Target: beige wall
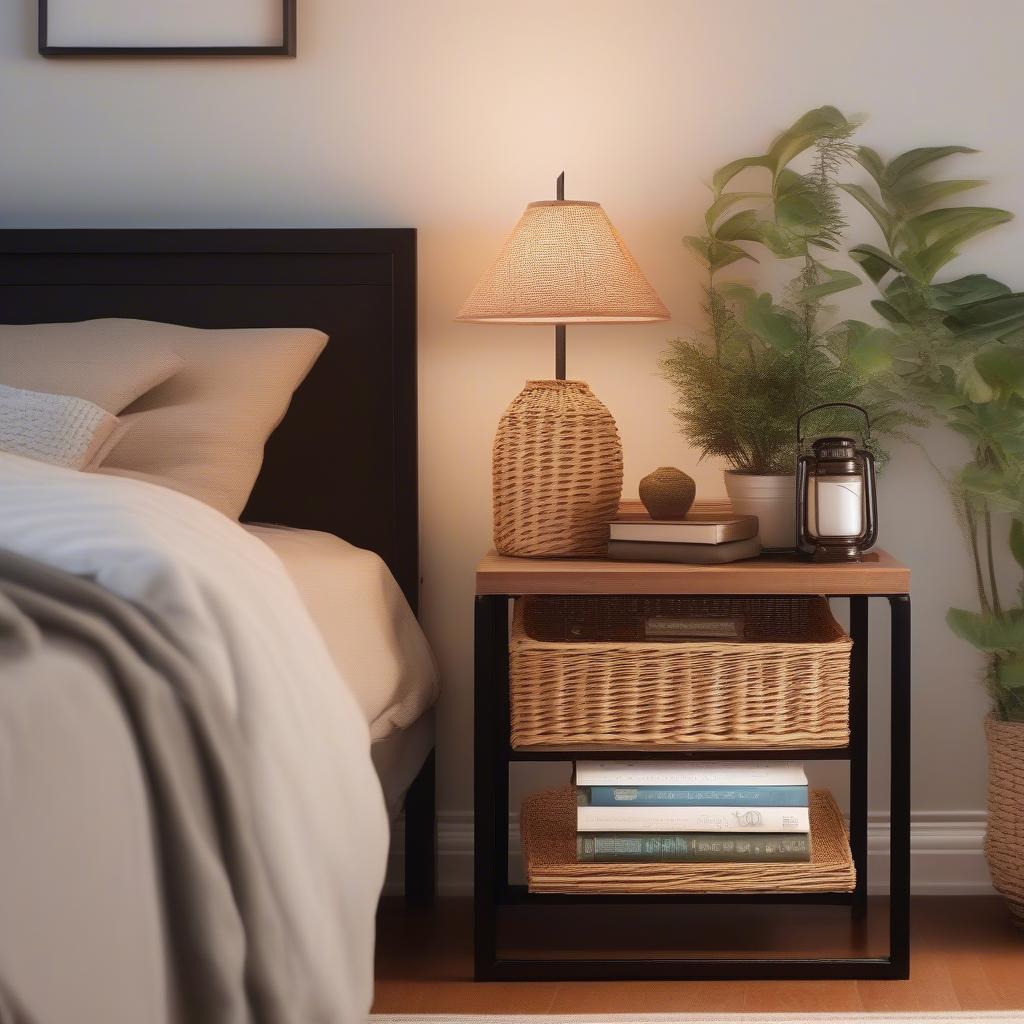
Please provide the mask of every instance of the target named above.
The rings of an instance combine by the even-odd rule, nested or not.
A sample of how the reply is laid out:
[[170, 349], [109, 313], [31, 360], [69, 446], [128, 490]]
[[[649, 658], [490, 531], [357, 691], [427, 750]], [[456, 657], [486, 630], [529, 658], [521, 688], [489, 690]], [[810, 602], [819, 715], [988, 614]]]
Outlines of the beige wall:
[[[441, 808], [456, 815], [471, 808], [471, 616], [474, 562], [489, 543], [489, 445], [498, 416], [526, 378], [549, 375], [553, 349], [549, 329], [455, 326], [453, 314], [527, 201], [550, 196], [556, 172], [566, 169], [568, 196], [601, 200], [675, 317], [669, 326], [569, 331], [569, 374], [588, 380], [618, 419], [625, 447], [627, 493], [647, 470], [667, 462], [694, 473], [705, 496], [720, 492], [719, 467], [698, 466], [668, 414], [671, 396], [656, 374], [656, 359], [666, 340], [698, 321], [699, 277], [678, 240], [698, 228], [711, 169], [756, 147], [806, 108], [826, 102], [871, 115], [863, 136], [887, 154], [914, 145], [953, 142], [977, 145], [985, 156], [956, 167], [992, 177], [983, 199], [1023, 211], [1020, 48], [1024, 7], [1015, 0], [861, 0], [851, 5], [828, 0], [527, 0], [499, 3], [482, 0], [301, 0], [298, 60], [46, 62], [34, 54], [34, 2], [18, 0], [0, 6], [0, 223], [7, 226], [416, 226], [420, 230], [421, 490], [424, 622], [443, 668], [445, 687], [440, 716]], [[949, 603], [972, 601], [968, 565], [941, 485], [919, 450], [901, 446], [881, 488], [881, 542], [912, 565], [916, 577], [914, 808], [948, 818], [983, 807], [984, 752], [980, 723], [985, 707], [972, 654], [948, 635], [941, 619]], [[971, 246], [963, 270], [986, 269], [1024, 287], [1018, 225]], [[923, 437], [938, 463], [955, 464], [960, 445], [938, 430]]]

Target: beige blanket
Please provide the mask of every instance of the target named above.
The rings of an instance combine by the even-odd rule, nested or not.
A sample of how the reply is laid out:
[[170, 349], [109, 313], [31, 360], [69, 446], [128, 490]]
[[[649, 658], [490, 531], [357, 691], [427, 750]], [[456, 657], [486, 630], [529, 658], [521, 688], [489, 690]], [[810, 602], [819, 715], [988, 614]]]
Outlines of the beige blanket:
[[[67, 713], [88, 719], [86, 687], [106, 688], [132, 734], [150, 803], [173, 989], [187, 1019], [212, 1024], [248, 1021], [287, 1024], [295, 997], [279, 914], [256, 840], [252, 812], [253, 798], [244, 773], [244, 750], [238, 731], [208, 681], [138, 609], [89, 582], [0, 549], [0, 686], [9, 698], [13, 689], [29, 700], [57, 684]], [[23, 883], [36, 870], [40, 851], [25, 848], [12, 834], [0, 870], [0, 890]], [[9, 766], [18, 762], [18, 746], [33, 743], [33, 736], [18, 729], [22, 716], [7, 716], [3, 747]], [[82, 665], [54, 679], [55, 666], [46, 649], [50, 644], [83, 651]], [[18, 959], [17, 935], [26, 933], [7, 920], [5, 959]], [[23, 995], [19, 998], [30, 1016], [44, 1021]], [[40, 967], [48, 974], [55, 965], [49, 958]]]

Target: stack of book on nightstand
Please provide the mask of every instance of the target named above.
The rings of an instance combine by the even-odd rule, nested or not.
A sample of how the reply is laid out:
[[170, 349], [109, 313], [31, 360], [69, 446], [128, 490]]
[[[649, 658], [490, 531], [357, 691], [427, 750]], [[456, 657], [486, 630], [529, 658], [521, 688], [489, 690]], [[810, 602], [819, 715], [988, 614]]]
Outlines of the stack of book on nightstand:
[[652, 520], [647, 513], [620, 511], [619, 517], [610, 524], [609, 558], [626, 561], [667, 562], [702, 564], [724, 563], [756, 557], [762, 552], [758, 536], [758, 521], [757, 516], [707, 513], [692, 513], [681, 520]]
[[576, 762], [575, 771], [577, 802], [577, 859], [583, 862], [784, 862], [811, 860], [807, 778], [802, 765], [793, 763], [650, 761]]

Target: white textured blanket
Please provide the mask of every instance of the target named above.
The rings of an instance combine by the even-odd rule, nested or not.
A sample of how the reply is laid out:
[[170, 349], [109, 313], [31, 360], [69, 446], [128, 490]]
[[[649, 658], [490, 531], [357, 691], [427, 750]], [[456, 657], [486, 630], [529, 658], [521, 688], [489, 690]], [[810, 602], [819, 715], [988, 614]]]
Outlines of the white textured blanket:
[[[364, 1019], [371, 1000], [375, 905], [384, 877], [388, 822], [370, 757], [368, 729], [355, 699], [339, 676], [321, 638], [278, 559], [265, 545], [221, 514], [185, 496], [138, 480], [83, 474], [0, 453], [0, 547], [91, 580], [139, 606], [218, 689], [240, 726], [254, 793], [257, 837], [281, 908], [297, 975], [307, 980], [304, 1020], [349, 1022]], [[127, 979], [107, 977], [96, 984], [120, 984]], [[16, 775], [4, 783], [17, 788]]]

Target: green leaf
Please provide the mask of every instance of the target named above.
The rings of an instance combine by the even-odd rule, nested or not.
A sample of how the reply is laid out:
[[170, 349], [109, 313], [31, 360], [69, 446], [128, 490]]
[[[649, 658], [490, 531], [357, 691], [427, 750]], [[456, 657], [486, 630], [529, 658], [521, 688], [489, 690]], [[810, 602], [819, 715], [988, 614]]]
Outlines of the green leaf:
[[965, 466], [957, 476], [958, 485], [966, 492], [979, 497], [993, 497], [1003, 492], [1006, 483], [1004, 475], [998, 470], [992, 467], [981, 466], [973, 461]]
[[723, 241], [735, 241], [739, 240], [756, 241], [761, 241], [763, 233], [761, 226], [762, 222], [757, 213], [751, 210], [743, 210], [726, 219], [718, 228], [715, 233], [716, 238]]
[[738, 261], [748, 259], [758, 262], [755, 257], [745, 251], [742, 247], [705, 236], [688, 236], [683, 239], [685, 245], [689, 248], [705, 263], [709, 270], [713, 272]]
[[850, 195], [871, 214], [881, 229], [886, 240], [891, 240], [896, 224], [892, 215], [886, 210], [885, 206], [863, 187], [856, 184], [839, 184], [838, 187]]
[[925, 292], [928, 303], [932, 308], [943, 311], [952, 311], [981, 302], [1011, 294], [1010, 287], [983, 274], [973, 274], [953, 281], [927, 288]]
[[902, 262], [893, 256], [875, 246], [867, 244], [862, 244], [849, 249], [849, 255], [860, 264], [873, 282], [877, 284], [889, 271], [894, 270], [899, 273], [906, 273], [906, 268]]
[[789, 352], [796, 348], [799, 343], [799, 336], [790, 318], [776, 311], [770, 294], [766, 293], [757, 296], [755, 300], [743, 304], [741, 319], [742, 323], [768, 344], [782, 352]]
[[941, 208], [921, 214], [905, 222], [901, 231], [909, 248], [901, 254], [904, 261], [920, 280], [929, 282], [940, 269], [958, 255], [957, 247], [965, 241], [1012, 219], [1012, 214], [1004, 210], [980, 207]]
[[898, 339], [893, 332], [885, 328], [877, 328], [866, 325], [860, 325], [862, 329], [852, 330], [848, 344], [848, 357], [852, 365], [863, 373], [876, 374], [889, 369], [893, 360], [893, 348]]
[[1024, 293], [1013, 293], [956, 309], [943, 322], [955, 335], [959, 344], [982, 344], [999, 340], [1017, 341], [1017, 335], [1024, 326]]
[[962, 308], [954, 309], [949, 318], [964, 326], [987, 325], [1003, 322], [1017, 317], [1024, 313], [1024, 293], [1011, 293], [1007, 288], [1006, 292], [988, 300], [977, 302]]
[[777, 136], [773, 141], [767, 154], [776, 180], [785, 167], [798, 155], [815, 144], [818, 140], [839, 133], [846, 133], [852, 125], [839, 110], [833, 106], [823, 106], [809, 111], [800, 117], [791, 127]]
[[890, 186], [895, 185], [906, 176], [916, 172], [930, 163], [954, 154], [975, 154], [977, 150], [962, 146], [942, 146], [918, 148], [908, 151], [897, 157], [888, 164], [883, 173], [883, 181]]
[[738, 174], [745, 169], [753, 167], [772, 169], [773, 165], [768, 156], [754, 156], [734, 160], [716, 171], [712, 180], [712, 185], [716, 198], [720, 196], [728, 183]]
[[978, 354], [974, 360], [974, 364], [983, 380], [999, 395], [1024, 394], [1024, 351], [999, 345]]
[[1013, 219], [1012, 213], [997, 208], [964, 206], [942, 208], [921, 213], [909, 219], [903, 228], [909, 239], [915, 240], [920, 247], [939, 241], [955, 234], [959, 242]]
[[1021, 330], [1024, 326], [1024, 315], [984, 325], [966, 327], [959, 323], [952, 317], [945, 318], [944, 325], [949, 328], [958, 344], [962, 346], [974, 346], [997, 342], [1018, 340]]
[[822, 211], [812, 195], [806, 192], [800, 193], [795, 192], [779, 197], [774, 206], [775, 218], [780, 227], [802, 237], [813, 237], [821, 231], [822, 219]]
[[952, 179], [942, 181], [913, 184], [906, 182], [891, 188], [890, 193], [897, 201], [904, 212], [911, 214], [924, 210], [935, 203], [956, 194], [988, 184], [984, 179]]
[[801, 292], [801, 296], [804, 300], [815, 301], [845, 290], [859, 286], [861, 282], [860, 278], [848, 271], [829, 268], [817, 263], [818, 268], [826, 277], [825, 281], [816, 285], [804, 288]]
[[1009, 544], [1013, 557], [1019, 566], [1024, 570], [1024, 523], [1021, 519], [1014, 518], [1011, 523], [1009, 538]]
[[1000, 660], [995, 671], [996, 680], [1001, 688], [1016, 691], [1024, 690], [1024, 657], [1019, 656]]
[[881, 183], [885, 168], [884, 162], [878, 153], [872, 148], [865, 146], [860, 146], [856, 149], [854, 158], [872, 177], [877, 183]]
[[975, 366], [972, 360], [961, 367], [957, 377], [957, 384], [960, 390], [971, 402], [982, 404], [990, 402], [995, 398], [995, 392], [982, 376]]
[[807, 244], [771, 221], [761, 219], [755, 210], [743, 210], [727, 219], [716, 229], [716, 237], [725, 241], [752, 241], [762, 243], [778, 256], [785, 258], [804, 254]]
[[1013, 652], [1024, 649], [1024, 619], [1014, 619], [992, 615], [984, 615], [954, 608], [947, 613], [947, 623], [956, 634], [980, 650], [990, 652], [1008, 651]]
[[714, 272], [741, 260], [750, 260], [756, 263], [760, 262], [755, 257], [740, 246], [716, 240], [709, 247], [709, 269]]
[[732, 192], [723, 194], [711, 204], [706, 212], [705, 220], [708, 231], [714, 233], [714, 226], [720, 216], [733, 206], [741, 202], [760, 200], [767, 200], [771, 198], [770, 193], [756, 192]]
[[761, 226], [762, 234], [761, 241], [772, 253], [780, 258], [786, 259], [807, 254], [808, 244], [807, 240], [769, 221], [764, 221]]
[[903, 324], [907, 323], [906, 318], [890, 303], [880, 299], [871, 300], [871, 306], [886, 320], [891, 323], [899, 324]]

